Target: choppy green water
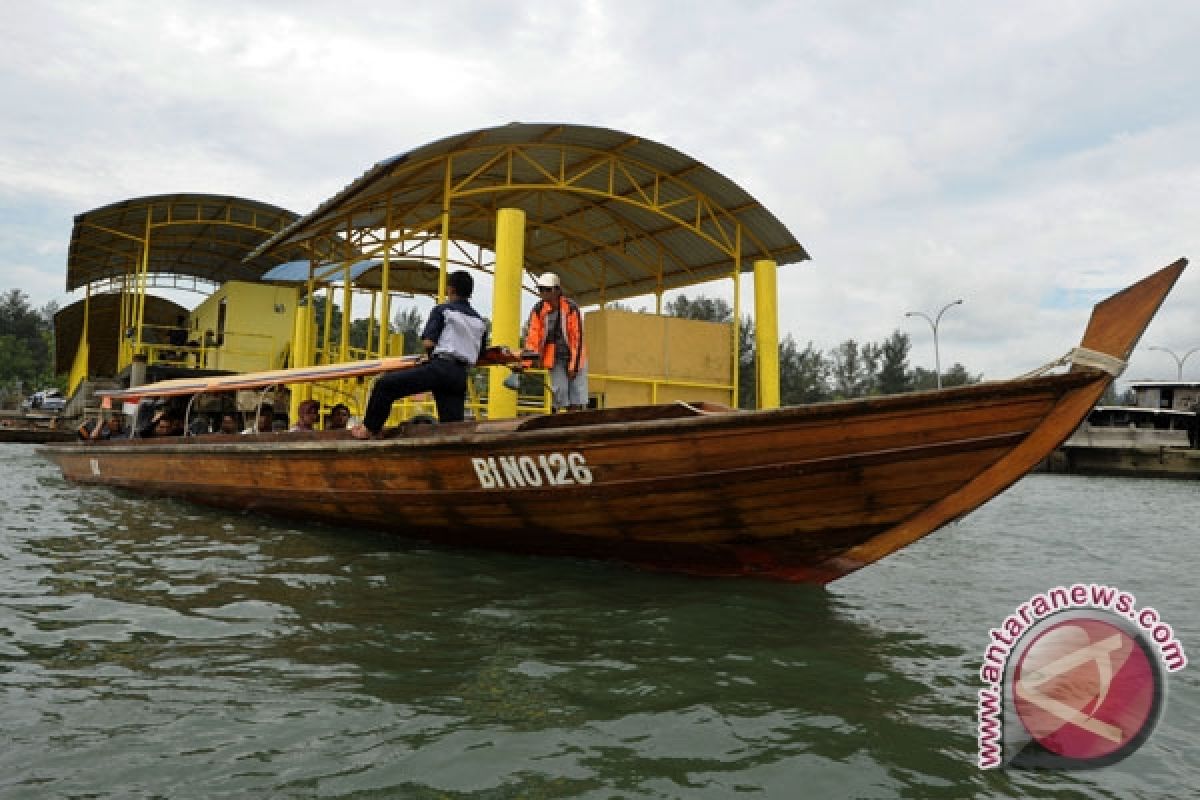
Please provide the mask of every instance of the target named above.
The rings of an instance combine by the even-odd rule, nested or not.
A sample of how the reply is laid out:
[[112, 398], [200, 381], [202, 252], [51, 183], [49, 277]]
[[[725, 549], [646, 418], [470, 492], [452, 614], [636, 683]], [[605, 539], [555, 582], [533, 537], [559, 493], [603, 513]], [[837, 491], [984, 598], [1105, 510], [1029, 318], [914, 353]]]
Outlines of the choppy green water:
[[[1200, 784], [1200, 625], [1193, 567], [1200, 486], [1188, 483], [1035, 475], [962, 522], [828, 589], [650, 574], [611, 565], [454, 551], [327, 527], [294, 528], [274, 521], [69, 485], [28, 446], [0, 445], [5, 492], [0, 513], [0, 680], [4, 745], [0, 750], [0, 796], [6, 798], [609, 797], [1186, 797]], [[1118, 585], [1161, 612], [1196, 663], [1170, 677], [1167, 713], [1143, 749], [1118, 765], [1087, 773], [981, 772], [975, 766], [977, 673], [989, 630], [1037, 591], [1082, 580]]]

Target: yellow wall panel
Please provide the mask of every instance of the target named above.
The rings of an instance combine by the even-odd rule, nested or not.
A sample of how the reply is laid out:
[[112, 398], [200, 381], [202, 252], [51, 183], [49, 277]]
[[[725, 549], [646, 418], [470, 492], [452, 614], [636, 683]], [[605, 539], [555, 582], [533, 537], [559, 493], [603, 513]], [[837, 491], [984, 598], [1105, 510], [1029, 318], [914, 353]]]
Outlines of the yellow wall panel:
[[[589, 357], [590, 392], [599, 398], [600, 406], [609, 408], [679, 400], [700, 400], [733, 405], [732, 390], [726, 387], [732, 383], [731, 332], [729, 324], [717, 323], [609, 309], [588, 312], [584, 320]], [[714, 384], [718, 386], [690, 386], [685, 384]]]
[[208, 353], [207, 368], [244, 372], [276, 368], [279, 355], [287, 349], [291, 341], [299, 296], [298, 288], [230, 281], [226, 283], [192, 312], [193, 329], [203, 336], [210, 330], [216, 338], [221, 304], [225, 303], [224, 337], [220, 345]]

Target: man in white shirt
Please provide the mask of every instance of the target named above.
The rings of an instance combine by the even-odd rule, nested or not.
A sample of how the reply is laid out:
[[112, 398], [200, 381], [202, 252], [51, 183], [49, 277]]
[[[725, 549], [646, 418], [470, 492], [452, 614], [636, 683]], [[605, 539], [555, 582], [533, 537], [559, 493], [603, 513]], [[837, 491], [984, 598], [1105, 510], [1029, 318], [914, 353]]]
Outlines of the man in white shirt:
[[426, 391], [432, 391], [441, 423], [461, 421], [464, 417], [468, 369], [477, 362], [486, 346], [486, 323], [469, 302], [474, 282], [469, 272], [459, 270], [447, 276], [447, 300], [434, 307], [422, 333], [422, 341], [426, 351], [426, 358], [414, 367], [385, 374], [376, 381], [366, 408], [363, 423], [350, 430], [353, 437], [360, 439], [379, 438], [393, 403], [399, 398]]

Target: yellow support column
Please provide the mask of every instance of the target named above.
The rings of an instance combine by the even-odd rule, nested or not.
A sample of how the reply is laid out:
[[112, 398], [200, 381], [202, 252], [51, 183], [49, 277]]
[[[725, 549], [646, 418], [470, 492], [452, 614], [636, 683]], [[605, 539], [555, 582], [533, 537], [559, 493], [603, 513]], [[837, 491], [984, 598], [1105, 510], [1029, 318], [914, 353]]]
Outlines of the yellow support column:
[[[310, 365], [310, 360], [312, 352], [311, 343], [312, 321], [312, 297], [310, 293], [307, 306], [298, 309], [294, 317], [290, 366], [299, 367]], [[306, 398], [301, 394], [310, 384], [299, 384], [295, 387], [300, 391], [292, 391], [289, 396], [289, 404], [287, 410], [289, 424], [297, 419], [299, 402]], [[283, 410], [276, 407], [275, 411]]]
[[755, 333], [757, 360], [758, 406], [762, 409], [771, 409], [780, 407], [780, 378], [778, 352], [779, 339], [776, 282], [777, 263], [772, 260], [756, 260], [754, 264], [755, 294]]
[[[525, 215], [524, 210], [505, 208], [499, 210], [497, 216], [491, 340], [491, 345], [507, 345], [515, 352], [520, 352], [520, 295], [524, 254]], [[502, 368], [490, 368], [487, 413], [489, 419], [502, 419], [515, 418], [517, 411], [517, 393], [503, 386], [506, 373]]]
[[147, 208], [144, 238], [141, 243], [141, 250], [136, 287], [135, 310], [135, 352], [145, 354], [146, 350], [143, 347], [145, 340], [144, 326], [145, 322], [145, 298], [148, 285], [148, 271], [152, 215], [152, 208]]
[[343, 268], [342, 314], [340, 336], [340, 347], [338, 360], [344, 362], [349, 360], [350, 325], [353, 300], [349, 261]]

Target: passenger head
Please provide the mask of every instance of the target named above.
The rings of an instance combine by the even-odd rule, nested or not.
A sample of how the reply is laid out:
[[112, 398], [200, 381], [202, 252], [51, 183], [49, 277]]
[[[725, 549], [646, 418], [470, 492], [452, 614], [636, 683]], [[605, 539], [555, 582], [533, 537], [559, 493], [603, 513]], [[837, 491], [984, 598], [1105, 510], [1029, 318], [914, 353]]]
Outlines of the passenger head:
[[238, 433], [239, 427], [236, 417], [232, 413], [227, 413], [222, 416], [220, 425], [219, 432], [225, 434], [234, 434]]
[[350, 412], [348, 407], [344, 404], [338, 403], [331, 409], [328, 424], [328, 429], [344, 429], [348, 427]]
[[298, 415], [297, 426], [304, 430], [313, 430], [320, 417], [320, 405], [318, 401], [310, 399], [300, 403], [297, 411]]
[[184, 430], [183, 418], [173, 413], [168, 412], [160, 417], [155, 424], [154, 433], [155, 436], [178, 436], [183, 434]]
[[447, 285], [454, 289], [456, 295], [461, 299], [465, 300], [470, 298], [473, 292], [474, 281], [469, 272], [463, 270], [459, 270], [450, 274], [447, 278]]
[[257, 430], [261, 432], [271, 432], [274, 414], [273, 407], [269, 404], [264, 403], [259, 410], [257, 420]]

